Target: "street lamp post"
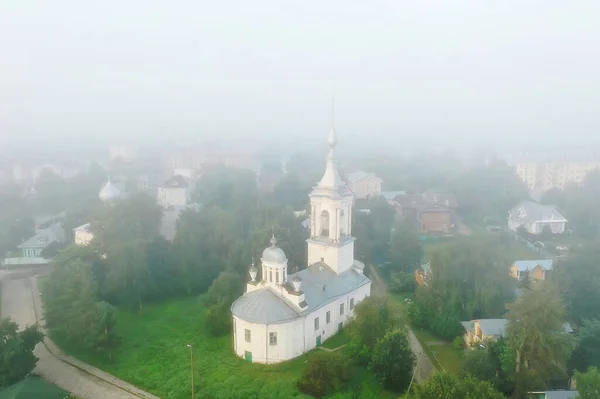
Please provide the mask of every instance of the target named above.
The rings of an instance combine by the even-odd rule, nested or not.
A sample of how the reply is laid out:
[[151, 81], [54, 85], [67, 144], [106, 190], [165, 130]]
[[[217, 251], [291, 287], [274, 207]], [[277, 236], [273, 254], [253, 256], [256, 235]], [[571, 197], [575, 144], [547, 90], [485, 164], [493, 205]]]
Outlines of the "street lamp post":
[[193, 346], [189, 344], [186, 346], [190, 348], [190, 357], [191, 375], [192, 395], [192, 399], [195, 399], [195, 395], [194, 378], [194, 361]]

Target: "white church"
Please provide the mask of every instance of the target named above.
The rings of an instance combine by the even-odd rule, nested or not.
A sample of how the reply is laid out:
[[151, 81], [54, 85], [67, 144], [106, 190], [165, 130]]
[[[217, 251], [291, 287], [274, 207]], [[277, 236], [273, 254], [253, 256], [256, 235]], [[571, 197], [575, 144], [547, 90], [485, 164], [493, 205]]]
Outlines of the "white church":
[[261, 261], [261, 279], [257, 280], [258, 270], [253, 264], [249, 271], [251, 280], [247, 284], [246, 292], [232, 304], [234, 348], [237, 355], [251, 362], [262, 363], [276, 363], [294, 358], [316, 347], [339, 331], [353, 316], [355, 306], [371, 293], [371, 280], [363, 274], [364, 264], [354, 259], [354, 238], [351, 234], [353, 194], [340, 177], [336, 165], [334, 154], [336, 135], [332, 126], [328, 141], [330, 147], [324, 175], [309, 196], [311, 205], [311, 236], [308, 240], [308, 267], [298, 273], [288, 274], [286, 254], [277, 246], [275, 236], [271, 240], [271, 245], [263, 251]]

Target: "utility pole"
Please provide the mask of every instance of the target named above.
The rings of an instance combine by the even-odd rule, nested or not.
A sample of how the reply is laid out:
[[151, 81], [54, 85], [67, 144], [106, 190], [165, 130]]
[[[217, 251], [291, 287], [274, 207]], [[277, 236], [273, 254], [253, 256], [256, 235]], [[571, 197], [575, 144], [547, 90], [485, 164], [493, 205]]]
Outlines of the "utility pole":
[[192, 395], [192, 399], [195, 399], [195, 395], [194, 376], [194, 361], [193, 346], [189, 344], [186, 346], [190, 348], [190, 357], [191, 375]]

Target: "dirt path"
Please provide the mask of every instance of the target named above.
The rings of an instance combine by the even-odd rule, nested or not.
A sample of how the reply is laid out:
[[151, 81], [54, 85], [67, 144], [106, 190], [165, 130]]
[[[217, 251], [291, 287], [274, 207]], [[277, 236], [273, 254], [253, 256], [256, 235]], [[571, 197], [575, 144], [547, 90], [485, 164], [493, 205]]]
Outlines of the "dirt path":
[[[37, 345], [34, 352], [39, 359], [34, 373], [38, 374], [48, 381], [80, 397], [88, 399], [128, 399], [133, 398], [158, 399], [158, 397], [145, 392], [115, 377], [62, 353], [50, 339], [46, 337], [43, 343]], [[37, 287], [37, 279], [24, 279], [6, 280], [2, 281], [2, 306], [0, 314], [4, 317], [9, 317], [18, 323], [20, 329], [38, 322], [44, 332], [39, 294]]]
[[[420, 343], [409, 326], [408, 333], [409, 344], [416, 359], [416, 371], [415, 378], [417, 382], [423, 381], [436, 371], [435, 367], [423, 349]], [[368, 265], [369, 274], [373, 282], [372, 287], [373, 295], [384, 296], [389, 294], [387, 286], [378, 273], [375, 267]]]

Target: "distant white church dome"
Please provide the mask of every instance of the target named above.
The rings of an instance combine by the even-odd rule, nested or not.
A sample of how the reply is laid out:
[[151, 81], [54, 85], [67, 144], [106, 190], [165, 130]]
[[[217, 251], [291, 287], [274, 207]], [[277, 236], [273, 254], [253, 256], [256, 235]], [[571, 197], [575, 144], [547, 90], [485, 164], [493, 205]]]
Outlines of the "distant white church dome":
[[287, 258], [283, 250], [276, 246], [277, 241], [273, 235], [270, 241], [272, 245], [264, 250], [262, 254], [262, 261], [272, 263], [282, 264], [287, 262]]
[[100, 192], [99, 195], [100, 200], [104, 202], [110, 202], [115, 200], [121, 197], [121, 193], [120, 191], [109, 179]]

